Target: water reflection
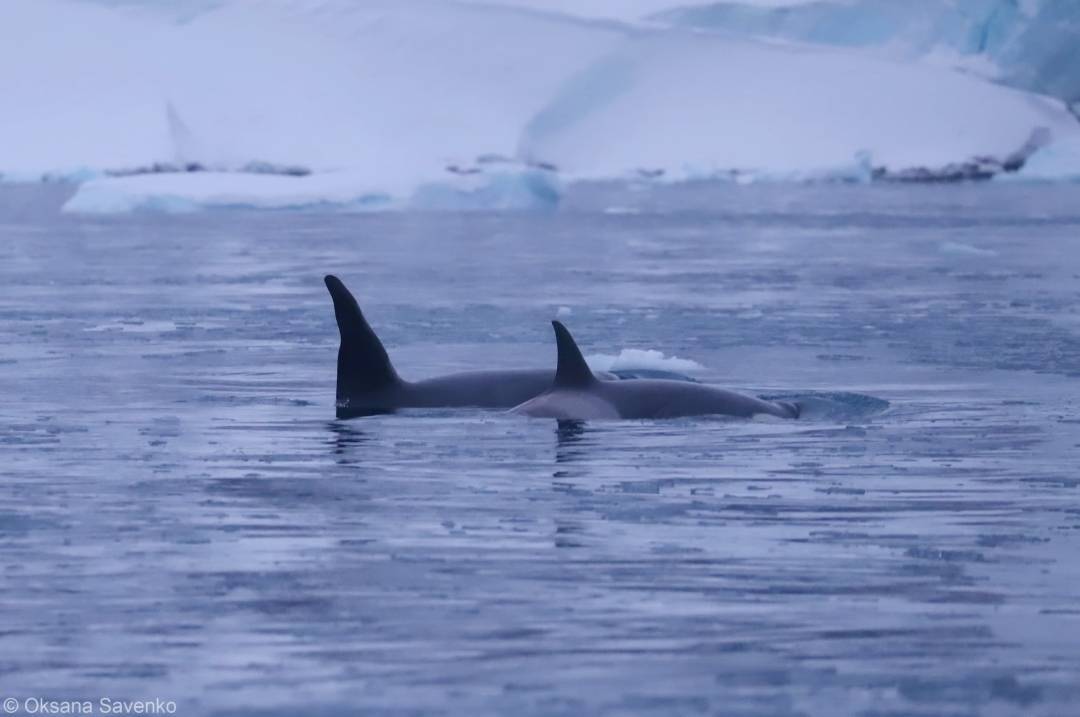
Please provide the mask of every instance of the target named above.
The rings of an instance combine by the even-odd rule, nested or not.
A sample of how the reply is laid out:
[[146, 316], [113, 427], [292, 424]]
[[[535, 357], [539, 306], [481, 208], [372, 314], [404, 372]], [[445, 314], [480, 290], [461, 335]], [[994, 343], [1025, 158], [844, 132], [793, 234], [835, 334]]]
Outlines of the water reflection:
[[556, 469], [553, 473], [553, 490], [564, 494], [572, 503], [567, 504], [565, 514], [556, 517], [554, 522], [553, 547], [558, 548], [580, 548], [584, 546], [582, 538], [586, 532], [585, 523], [573, 517], [580, 511], [580, 499], [589, 493], [577, 487], [576, 482], [589, 474], [585, 460], [592, 442], [589, 437], [590, 432], [585, 422], [578, 420], [559, 420], [556, 429], [556, 438], [555, 457]]
[[371, 436], [353, 425], [340, 421], [328, 422], [327, 427], [333, 435], [331, 441], [337, 464], [345, 466], [356, 465], [360, 462], [355, 454], [358, 447], [370, 441]]
[[554, 548], [581, 548], [586, 545], [582, 542], [582, 538], [586, 532], [585, 524], [580, 521], [568, 520], [561, 518], [556, 518], [553, 544]]
[[587, 437], [588, 431], [585, 421], [573, 420], [559, 420], [556, 429], [556, 442], [555, 457], [556, 469], [552, 475], [563, 487], [572, 488], [572, 484], [565, 482], [567, 478], [580, 478], [587, 472], [580, 468], [567, 468], [583, 462], [590, 442]]

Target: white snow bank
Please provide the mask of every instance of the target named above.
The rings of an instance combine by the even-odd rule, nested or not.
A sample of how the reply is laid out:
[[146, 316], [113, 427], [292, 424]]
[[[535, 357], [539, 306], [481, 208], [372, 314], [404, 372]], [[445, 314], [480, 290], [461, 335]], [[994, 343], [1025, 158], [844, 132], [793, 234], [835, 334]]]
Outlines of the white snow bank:
[[692, 372], [704, 370], [704, 366], [695, 361], [673, 356], [669, 357], [657, 350], [622, 349], [619, 354], [591, 354], [585, 357], [588, 364], [595, 371], [621, 371], [641, 369], [677, 372]]
[[450, 4], [433, 0], [307, 0], [224, 0], [178, 23], [171, 13], [49, 0], [7, 0], [0, 4], [0, 90], [5, 110], [0, 116], [0, 174], [64, 174], [84, 168], [127, 169], [159, 163], [196, 164], [215, 169], [234, 169], [254, 161], [325, 171], [360, 168], [427, 179], [450, 164], [468, 163], [485, 154], [512, 156], [522, 124], [540, 109], [569, 73], [608, 50], [621, 36], [613, 30], [512, 9]]
[[168, 151], [164, 99], [157, 87], [157, 71], [164, 53], [174, 54], [168, 27], [118, 11], [49, 0], [10, 0], [0, 3], [0, 97], [3, 103], [0, 121], [0, 174], [11, 180], [46, 175], [72, 175], [91, 169], [133, 166], [164, 156]]
[[564, 170], [588, 176], [613, 176], [641, 170], [662, 170], [678, 178], [715, 175], [731, 169], [773, 176], [797, 176], [818, 173], [850, 174], [864, 163], [895, 170], [912, 167], [938, 167], [984, 154], [1001, 158], [1021, 148], [1037, 127], [1046, 127], [1054, 137], [1080, 136], [1080, 124], [1056, 101], [1006, 88], [940, 68], [898, 63], [849, 51], [774, 46], [712, 37], [658, 34], [628, 41], [621, 49], [577, 75], [527, 127], [521, 146], [522, 155], [556, 164]]
[[332, 207], [349, 211], [400, 209], [537, 209], [555, 206], [559, 198], [559, 189], [554, 174], [536, 168], [514, 171], [505, 170], [458, 176], [419, 182], [388, 182], [381, 178], [358, 172], [330, 172], [299, 177], [251, 174], [202, 172], [139, 175], [96, 179], [83, 184], [63, 208], [64, 212], [101, 214], [145, 211], [175, 213], [206, 209], [244, 208], [267, 209], [303, 209]]
[[[1019, 148], [1038, 126], [1059, 140], [1078, 136], [1079, 126], [1059, 103], [1007, 89], [945, 69], [897, 64], [850, 51], [793, 48], [678, 30], [582, 19], [533, 9], [431, 0], [199, 0], [180, 7], [153, 3], [106, 5], [50, 0], [8, 0], [0, 4], [0, 175], [10, 178], [58, 176], [76, 178], [164, 166], [213, 170], [183, 175], [93, 179], [68, 205], [71, 212], [235, 206], [381, 205], [388, 207], [482, 205], [549, 206], [555, 184], [535, 167], [550, 163], [567, 177], [663, 176], [670, 179], [723, 176], [739, 179], [866, 178], [870, 169], [944, 165], [980, 155], [1004, 156]], [[223, 177], [253, 163], [310, 170], [309, 178]]]

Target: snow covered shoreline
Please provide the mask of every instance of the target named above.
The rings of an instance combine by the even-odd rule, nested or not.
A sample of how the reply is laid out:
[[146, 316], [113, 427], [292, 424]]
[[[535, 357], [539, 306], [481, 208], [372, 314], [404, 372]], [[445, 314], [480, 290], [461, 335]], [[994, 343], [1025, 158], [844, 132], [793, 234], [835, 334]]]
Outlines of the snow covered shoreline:
[[[1080, 124], [1061, 101], [1002, 86], [949, 68], [885, 58], [855, 49], [810, 47], [614, 21], [598, 21], [513, 7], [432, 0], [346, 2], [342, 0], [227, 0], [167, 11], [161, 7], [106, 7], [67, 0], [17, 0], [0, 6], [0, 59], [0, 90], [10, 111], [0, 115], [0, 182], [59, 178], [83, 183], [65, 209], [78, 212], [173, 211], [231, 207], [283, 208], [333, 206], [350, 210], [412, 208], [546, 208], [558, 203], [561, 185], [583, 179], [781, 181], [951, 181], [985, 178], [1006, 172], [1016, 180], [1071, 181], [1080, 176]], [[37, 52], [29, 61], [14, 38], [33, 38]]]

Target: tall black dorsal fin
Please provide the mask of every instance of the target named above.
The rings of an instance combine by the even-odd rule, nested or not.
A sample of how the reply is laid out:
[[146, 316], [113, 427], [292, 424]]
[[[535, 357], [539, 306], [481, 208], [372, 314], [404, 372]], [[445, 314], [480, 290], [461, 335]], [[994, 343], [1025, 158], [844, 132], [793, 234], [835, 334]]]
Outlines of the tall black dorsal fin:
[[338, 278], [328, 274], [324, 280], [333, 300], [335, 315], [340, 335], [337, 372], [337, 400], [339, 405], [360, 394], [377, 391], [398, 384], [400, 380], [390, 361], [383, 345], [366, 321], [355, 298]]
[[558, 354], [556, 374], [554, 380], [554, 388], [578, 388], [590, 385], [597, 380], [590, 369], [570, 333], [560, 321], [552, 321], [556, 337]]

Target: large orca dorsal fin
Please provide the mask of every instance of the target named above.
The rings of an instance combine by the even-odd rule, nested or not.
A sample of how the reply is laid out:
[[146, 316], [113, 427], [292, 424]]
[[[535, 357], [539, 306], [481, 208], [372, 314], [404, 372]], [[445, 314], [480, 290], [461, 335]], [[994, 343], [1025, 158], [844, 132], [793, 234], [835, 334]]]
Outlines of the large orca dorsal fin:
[[554, 382], [554, 388], [578, 388], [587, 386], [597, 381], [581, 353], [576, 343], [570, 333], [562, 323], [557, 321], [551, 321], [556, 335], [558, 355], [557, 366]]
[[340, 336], [337, 371], [337, 399], [339, 403], [359, 394], [378, 391], [400, 383], [400, 379], [392, 365], [384, 347], [365, 319], [355, 298], [338, 278], [328, 274], [324, 280], [332, 298]]

